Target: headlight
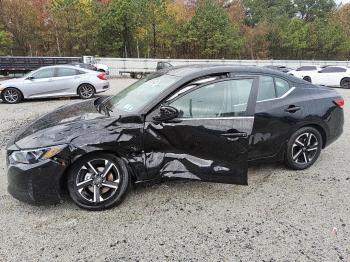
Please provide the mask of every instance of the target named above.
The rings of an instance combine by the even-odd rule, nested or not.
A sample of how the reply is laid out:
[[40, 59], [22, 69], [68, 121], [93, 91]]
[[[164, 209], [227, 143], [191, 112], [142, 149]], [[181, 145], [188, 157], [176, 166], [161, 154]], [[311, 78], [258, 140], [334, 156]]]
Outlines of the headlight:
[[61, 145], [57, 146], [54, 146], [50, 147], [31, 150], [15, 151], [10, 155], [10, 163], [19, 163], [30, 164], [37, 163], [37, 162], [49, 159], [53, 157], [62, 151], [66, 146], [67, 145]]

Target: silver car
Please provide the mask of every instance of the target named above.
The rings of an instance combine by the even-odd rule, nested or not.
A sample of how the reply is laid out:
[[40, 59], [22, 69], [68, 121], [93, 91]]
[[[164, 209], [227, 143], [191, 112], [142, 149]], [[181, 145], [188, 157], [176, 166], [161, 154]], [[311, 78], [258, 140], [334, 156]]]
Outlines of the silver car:
[[73, 66], [63, 65], [59, 66], [55, 66], [43, 67], [28, 74], [21, 78], [7, 80], [0, 82], [0, 91], [1, 99], [6, 103], [17, 103], [24, 99], [53, 97], [70, 96], [79, 96], [83, 99], [88, 99], [92, 97], [97, 93], [103, 92], [109, 89], [109, 83], [106, 77], [105, 73], [98, 72]]

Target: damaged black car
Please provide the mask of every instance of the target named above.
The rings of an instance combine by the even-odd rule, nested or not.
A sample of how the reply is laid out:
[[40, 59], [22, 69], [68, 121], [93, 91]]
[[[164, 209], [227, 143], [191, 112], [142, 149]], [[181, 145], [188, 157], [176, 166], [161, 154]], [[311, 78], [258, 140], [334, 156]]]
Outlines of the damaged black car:
[[165, 69], [138, 81], [112, 97], [102, 97], [62, 107], [53, 112], [43, 116], [19, 132], [12, 138], [7, 147], [8, 179], [8, 192], [17, 199], [34, 204], [52, 203], [60, 201], [67, 189], [72, 200], [81, 208], [100, 211], [120, 204], [132, 183], [151, 183], [173, 178], [244, 185], [248, 184], [248, 164], [254, 161], [284, 161], [289, 168], [300, 170], [308, 168], [315, 163], [323, 149], [337, 139], [343, 131], [343, 99], [334, 89], [318, 86], [276, 71], [257, 67], [246, 67], [222, 65], [192, 65]]

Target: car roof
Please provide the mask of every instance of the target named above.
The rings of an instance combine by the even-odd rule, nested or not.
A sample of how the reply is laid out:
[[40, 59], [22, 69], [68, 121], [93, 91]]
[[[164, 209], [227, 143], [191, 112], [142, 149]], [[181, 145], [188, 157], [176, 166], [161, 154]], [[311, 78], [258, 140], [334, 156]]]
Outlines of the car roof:
[[[77, 69], [77, 67], [73, 65], [65, 64], [61, 64], [63, 65], [59, 65], [45, 66], [40, 68], [40, 69], [49, 68], [66, 68]], [[80, 71], [80, 68], [79, 69]]]
[[265, 74], [272, 75], [283, 78], [287, 79], [292, 82], [299, 83], [305, 83], [304, 81], [293, 76], [291, 76], [285, 73], [274, 70], [265, 67], [251, 66], [231, 65], [209, 64], [202, 65], [198, 64], [193, 65], [178, 66], [171, 68], [160, 70], [167, 73], [167, 74], [182, 77], [189, 77], [193, 75], [194, 77], [198, 77], [212, 74], [223, 73], [233, 73], [238, 72], [236, 73], [251, 74]]

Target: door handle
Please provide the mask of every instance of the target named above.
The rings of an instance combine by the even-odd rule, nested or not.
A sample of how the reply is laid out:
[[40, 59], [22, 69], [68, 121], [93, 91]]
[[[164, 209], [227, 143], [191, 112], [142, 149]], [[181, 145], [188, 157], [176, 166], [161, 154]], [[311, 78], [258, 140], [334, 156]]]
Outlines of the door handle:
[[248, 137], [248, 134], [245, 132], [239, 132], [237, 133], [226, 133], [222, 134], [222, 136], [230, 138], [244, 138]]
[[286, 109], [284, 110], [289, 113], [294, 113], [302, 109], [301, 108], [300, 106], [291, 105]]

